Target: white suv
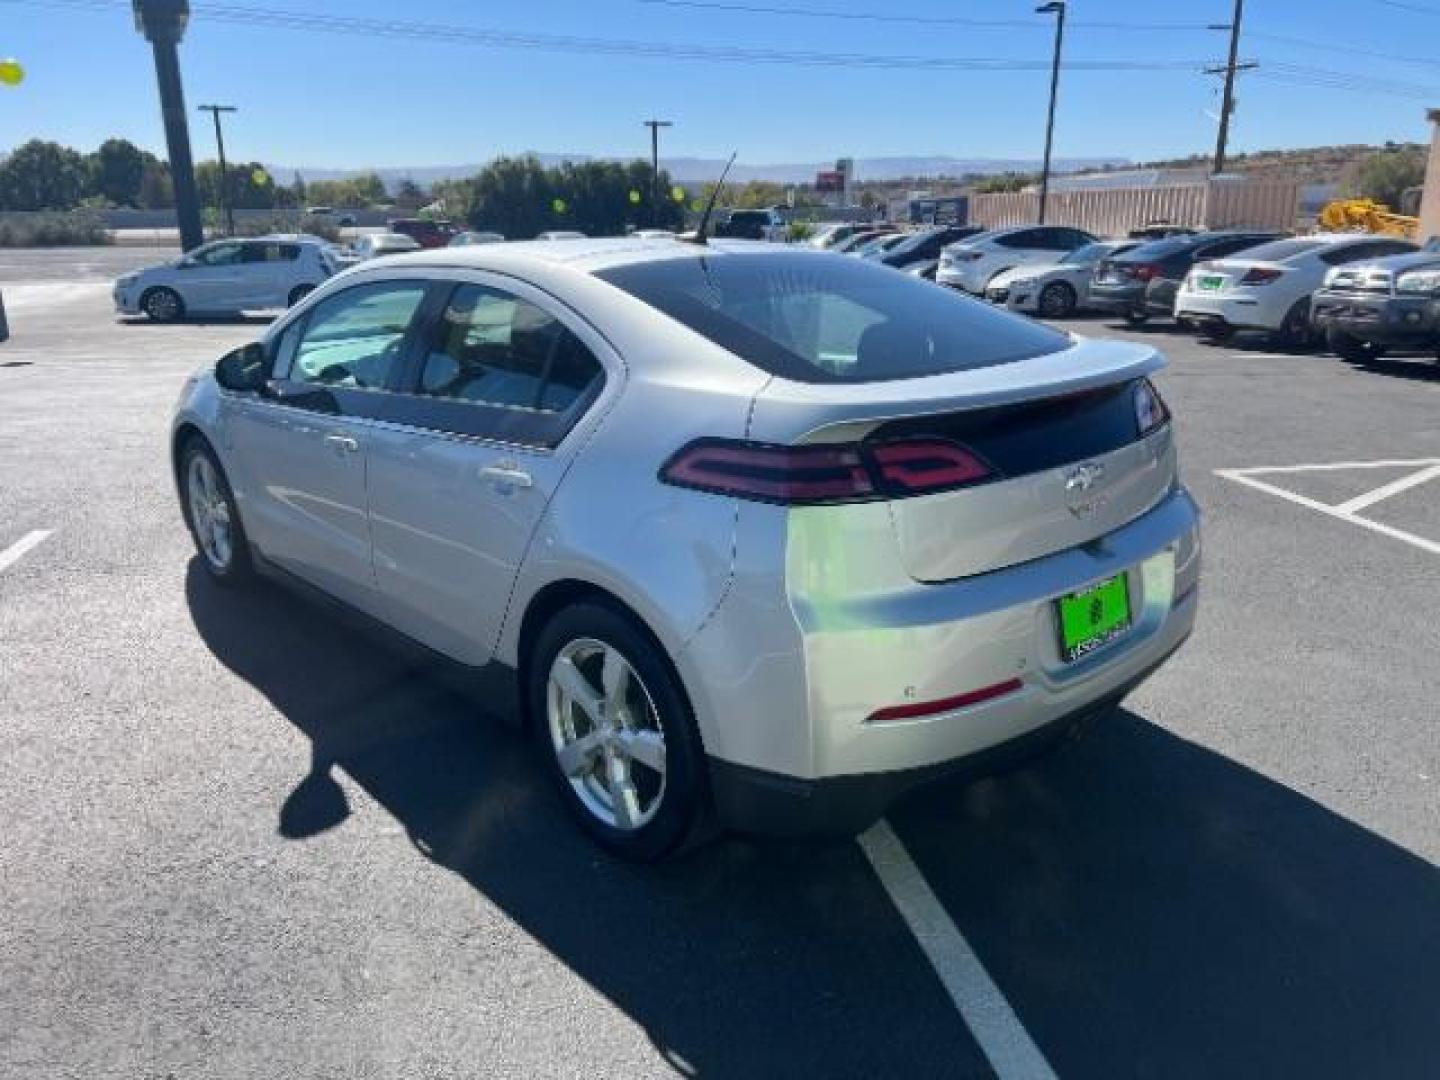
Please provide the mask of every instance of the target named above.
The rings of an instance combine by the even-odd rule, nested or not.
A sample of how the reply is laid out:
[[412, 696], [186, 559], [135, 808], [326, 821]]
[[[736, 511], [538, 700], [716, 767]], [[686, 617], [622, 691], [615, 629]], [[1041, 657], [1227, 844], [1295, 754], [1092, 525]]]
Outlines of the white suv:
[[282, 308], [293, 305], [338, 270], [341, 263], [325, 240], [307, 235], [274, 235], [256, 238], [219, 240], [202, 246], [170, 262], [121, 276], [114, 284], [113, 297], [117, 312], [126, 315], [144, 314], [156, 322], [170, 322], [192, 315], [234, 315], [243, 311]]
[[1020, 266], [1054, 264], [1071, 252], [1097, 241], [1096, 237], [1082, 230], [1068, 227], [1040, 226], [1025, 226], [990, 230], [949, 246], [942, 253], [936, 276], [936, 282], [975, 294], [983, 294], [989, 282], [999, 274]]

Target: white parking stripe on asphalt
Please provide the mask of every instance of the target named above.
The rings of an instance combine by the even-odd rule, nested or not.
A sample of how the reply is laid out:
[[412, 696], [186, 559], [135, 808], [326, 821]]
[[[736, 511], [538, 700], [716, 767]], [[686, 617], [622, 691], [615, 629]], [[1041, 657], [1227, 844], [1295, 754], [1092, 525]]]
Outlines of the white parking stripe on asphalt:
[[[1361, 516], [1355, 511], [1440, 475], [1434, 470], [1440, 466], [1440, 459], [1363, 462], [1215, 470], [1215, 475], [1284, 499], [1326, 515], [1410, 544], [1430, 553], [1440, 555], [1440, 543]], [[1338, 505], [1325, 503], [1257, 479], [1257, 475], [1277, 475], [1405, 466], [1415, 466], [1419, 471]]]
[[930, 962], [971, 1033], [1001, 1080], [1055, 1080], [1055, 1073], [940, 902], [886, 820], [881, 820], [857, 840], [891, 899]]
[[29, 533], [0, 553], [0, 571], [4, 571], [47, 538], [52, 533], [48, 530], [36, 530]]
[[1420, 471], [1398, 479], [1390, 483], [1337, 505], [1335, 509], [1344, 513], [1353, 513], [1440, 476], [1440, 463]]

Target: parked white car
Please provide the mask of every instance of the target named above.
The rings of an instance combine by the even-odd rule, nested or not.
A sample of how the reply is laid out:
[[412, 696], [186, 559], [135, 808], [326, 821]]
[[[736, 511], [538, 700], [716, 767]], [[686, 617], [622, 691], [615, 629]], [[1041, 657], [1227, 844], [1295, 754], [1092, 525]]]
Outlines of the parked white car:
[[1097, 241], [1096, 237], [1085, 231], [1068, 227], [1048, 226], [1026, 226], [991, 230], [947, 247], [942, 254], [936, 276], [938, 283], [980, 295], [997, 275], [1020, 266], [1054, 264], [1071, 252]]
[[1276, 334], [1292, 344], [1303, 344], [1310, 336], [1310, 296], [1325, 283], [1326, 274], [1336, 266], [1417, 251], [1417, 245], [1401, 239], [1364, 234], [1322, 234], [1277, 240], [1245, 250], [1233, 257], [1197, 264], [1184, 280], [1175, 300], [1176, 321], [1196, 328], [1207, 339], [1224, 341], [1239, 331], [1257, 330]]
[[234, 315], [244, 311], [290, 307], [341, 268], [327, 240], [302, 234], [223, 240], [205, 244], [170, 262], [123, 275], [114, 282], [113, 298], [117, 312], [123, 315], [145, 315], [156, 322], [171, 322], [192, 315]]
[[408, 235], [392, 232], [366, 233], [354, 242], [354, 250], [362, 260], [388, 255], [404, 253], [422, 249], [420, 243]]
[[1090, 289], [1098, 265], [1104, 259], [1139, 246], [1140, 240], [1101, 241], [1078, 248], [1051, 266], [1027, 265], [1003, 272], [992, 279], [984, 292], [986, 299], [1014, 310], [1052, 319], [1065, 317], [1087, 307]]

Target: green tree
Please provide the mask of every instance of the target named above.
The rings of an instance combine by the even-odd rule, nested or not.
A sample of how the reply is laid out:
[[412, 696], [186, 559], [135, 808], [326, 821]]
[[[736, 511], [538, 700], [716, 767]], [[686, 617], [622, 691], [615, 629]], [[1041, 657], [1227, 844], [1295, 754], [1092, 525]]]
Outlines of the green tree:
[[1361, 161], [1347, 189], [1351, 194], [1371, 198], [1396, 210], [1400, 209], [1404, 190], [1424, 183], [1427, 154], [1422, 147], [1396, 147], [1372, 153]]
[[395, 203], [398, 207], [408, 210], [415, 210], [429, 202], [429, 197], [424, 189], [417, 184], [409, 177], [405, 177], [398, 185], [395, 197]]
[[87, 160], [92, 192], [115, 206], [138, 206], [147, 154], [126, 139], [112, 138], [102, 143]]
[[174, 207], [173, 184], [167, 163], [151, 157], [144, 163], [137, 199], [140, 206], [147, 209], [157, 209]]
[[0, 166], [0, 209], [18, 211], [51, 210], [67, 210], [75, 208], [86, 193], [88, 177], [84, 159], [78, 152], [57, 143], [34, 139], [20, 146]]

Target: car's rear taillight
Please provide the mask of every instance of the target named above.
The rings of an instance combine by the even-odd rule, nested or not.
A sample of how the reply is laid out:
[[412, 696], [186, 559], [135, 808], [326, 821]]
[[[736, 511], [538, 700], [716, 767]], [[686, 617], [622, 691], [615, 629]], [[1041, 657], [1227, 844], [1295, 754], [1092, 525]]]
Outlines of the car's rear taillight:
[[1130, 266], [1130, 275], [1137, 280], [1147, 282], [1161, 275], [1161, 269], [1158, 265], [1152, 264], [1141, 263]]
[[879, 500], [936, 493], [998, 479], [998, 474], [983, 460], [962, 446], [940, 439], [913, 439], [876, 443], [788, 446], [704, 437], [683, 447], [660, 469], [659, 478], [668, 484], [737, 497], [789, 505], [815, 505]]
[[1170, 414], [1164, 402], [1149, 379], [1141, 379], [1135, 384], [1134, 395], [1135, 413], [1139, 434], [1143, 437], [1158, 429], [1170, 419]]
[[1254, 267], [1250, 269], [1240, 280], [1239, 284], [1248, 286], [1263, 285], [1271, 283], [1283, 276], [1284, 270], [1273, 268]]

